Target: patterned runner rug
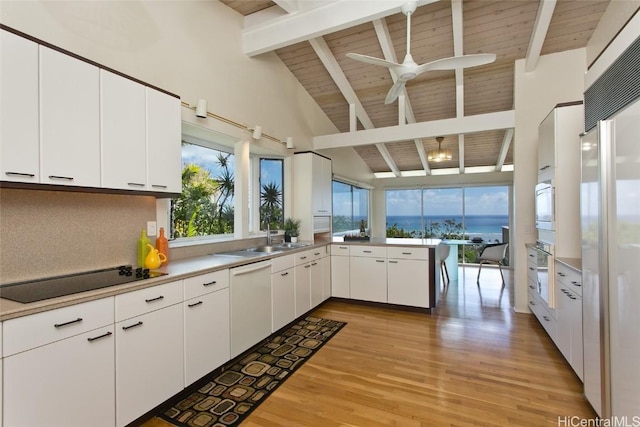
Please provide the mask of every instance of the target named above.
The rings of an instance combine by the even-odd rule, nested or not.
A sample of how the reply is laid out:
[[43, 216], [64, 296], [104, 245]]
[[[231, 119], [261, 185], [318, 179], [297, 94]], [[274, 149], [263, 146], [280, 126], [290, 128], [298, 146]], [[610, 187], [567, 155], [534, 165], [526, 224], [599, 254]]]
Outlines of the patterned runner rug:
[[287, 378], [343, 327], [346, 323], [309, 316], [299, 321], [281, 333], [272, 335], [260, 344], [243, 354], [224, 372], [213, 374], [208, 383], [184, 399], [176, 402], [159, 417], [177, 426], [184, 427], [217, 427], [238, 425]]

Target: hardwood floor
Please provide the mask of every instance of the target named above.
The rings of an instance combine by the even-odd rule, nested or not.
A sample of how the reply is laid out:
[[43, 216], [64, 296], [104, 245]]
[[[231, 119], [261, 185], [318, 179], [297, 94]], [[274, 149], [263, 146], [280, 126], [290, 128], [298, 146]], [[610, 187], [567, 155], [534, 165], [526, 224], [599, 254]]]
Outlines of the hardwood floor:
[[[476, 284], [477, 268], [461, 266], [459, 281], [450, 283], [443, 291], [437, 309], [430, 315], [383, 307], [377, 307], [330, 300], [312, 313], [317, 316], [348, 322], [346, 326], [283, 384], [245, 420], [242, 426], [473, 426], [526, 426], [559, 425], [557, 417], [595, 418], [595, 414], [583, 398], [581, 383], [532, 314], [516, 314], [512, 308], [512, 273], [505, 269], [506, 287], [502, 289], [498, 269], [483, 268], [480, 289]], [[145, 427], [163, 427], [168, 425], [154, 418]]]

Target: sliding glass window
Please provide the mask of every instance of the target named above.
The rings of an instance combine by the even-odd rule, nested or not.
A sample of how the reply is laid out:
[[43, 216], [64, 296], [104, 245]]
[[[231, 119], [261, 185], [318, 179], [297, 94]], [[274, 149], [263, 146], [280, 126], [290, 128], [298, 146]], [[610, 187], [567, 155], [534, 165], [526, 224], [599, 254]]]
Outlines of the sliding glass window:
[[369, 190], [335, 180], [332, 182], [333, 198], [333, 212], [332, 223], [333, 235], [338, 236], [342, 236], [359, 233], [361, 220], [365, 222], [365, 227], [368, 231], [369, 225]]

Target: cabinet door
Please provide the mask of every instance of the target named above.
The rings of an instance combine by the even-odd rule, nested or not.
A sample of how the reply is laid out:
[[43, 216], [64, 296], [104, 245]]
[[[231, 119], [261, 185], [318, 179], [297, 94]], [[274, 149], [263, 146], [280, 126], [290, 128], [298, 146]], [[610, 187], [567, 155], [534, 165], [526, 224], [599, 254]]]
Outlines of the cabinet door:
[[3, 414], [5, 427], [45, 426], [56, 427], [77, 427], [96, 426], [113, 427], [115, 423], [114, 356], [113, 325], [82, 334], [11, 356], [3, 359], [4, 377], [4, 401]]
[[570, 364], [580, 379], [583, 380], [583, 336], [582, 313], [582, 298], [574, 294], [574, 299], [570, 299], [570, 309], [569, 314], [571, 321], [570, 325], [571, 331], [571, 357]]
[[230, 359], [230, 335], [229, 312], [229, 289], [225, 288], [208, 294], [202, 295], [184, 302], [185, 336], [185, 387], [193, 383], [223, 364]]
[[309, 263], [295, 266], [295, 314], [296, 318], [307, 312], [311, 309], [311, 292], [310, 288], [311, 284], [310, 279], [311, 281], [310, 275], [311, 263]]
[[30, 182], [39, 183], [39, 120], [38, 107], [39, 103], [38, 94], [38, 44], [3, 30], [0, 30], [0, 89], [0, 164], [0, 180], [9, 181]]
[[429, 308], [429, 265], [428, 261], [418, 260], [411, 260], [389, 259], [387, 268], [388, 274], [388, 303], [420, 307]]
[[344, 298], [350, 298], [350, 258], [347, 256], [331, 256], [331, 295], [335, 297]]
[[101, 99], [100, 97], [102, 187], [133, 190], [146, 190], [146, 183], [145, 98], [145, 87], [133, 81], [104, 70], [100, 70], [100, 79]]
[[116, 324], [116, 426], [121, 427], [126, 425], [183, 389], [184, 344], [183, 335], [184, 326], [182, 304], [176, 304], [171, 306], [120, 322]]
[[311, 262], [310, 274], [311, 308], [313, 308], [320, 304], [323, 300], [323, 279], [322, 275], [323, 271], [322, 266], [322, 261], [319, 259]]
[[350, 292], [351, 298], [361, 300], [379, 302], [387, 302], [387, 266], [386, 259], [380, 258], [354, 257], [350, 257]]
[[271, 274], [272, 298], [272, 333], [283, 327], [295, 319], [296, 315], [295, 306], [296, 306], [295, 295], [295, 286], [294, 267]]
[[331, 256], [326, 256], [321, 258], [322, 266], [322, 279], [323, 283], [322, 285], [323, 289], [322, 296], [322, 301], [328, 300], [331, 296]]
[[331, 161], [323, 157], [314, 154], [312, 157], [312, 181], [313, 213], [317, 215], [331, 215], [331, 206], [332, 202], [331, 197], [331, 182], [332, 178], [331, 173]]
[[41, 182], [49, 184], [92, 187], [99, 187], [100, 183], [99, 76], [99, 68], [43, 46], [39, 46], [40, 58], [40, 98], [41, 162]]
[[179, 99], [147, 87], [146, 91], [147, 111], [147, 127], [146, 131], [147, 139], [147, 153], [148, 189], [152, 191], [176, 193], [182, 193], [181, 174], [181, 112]]
[[558, 286], [556, 292], [556, 301], [557, 331], [557, 338], [556, 343], [559, 349], [567, 361], [571, 361], [571, 293], [563, 286]]

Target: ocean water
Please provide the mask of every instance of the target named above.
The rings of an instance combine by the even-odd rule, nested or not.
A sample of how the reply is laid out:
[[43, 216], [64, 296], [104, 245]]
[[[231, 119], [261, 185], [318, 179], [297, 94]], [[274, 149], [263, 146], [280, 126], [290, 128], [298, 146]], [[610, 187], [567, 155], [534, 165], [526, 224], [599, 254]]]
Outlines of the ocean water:
[[[479, 237], [486, 241], [502, 241], [502, 226], [508, 226], [509, 222], [508, 215], [466, 215], [463, 223], [463, 217], [454, 215], [447, 215], [443, 216], [424, 216], [424, 227], [428, 230], [430, 226], [436, 223], [440, 224], [440, 230], [444, 230], [444, 223], [446, 219], [451, 219], [458, 223], [463, 225], [464, 234], [470, 238]], [[386, 227], [388, 228], [396, 224], [398, 228], [404, 229], [406, 231], [422, 231], [422, 216], [387, 216], [387, 222]]]

